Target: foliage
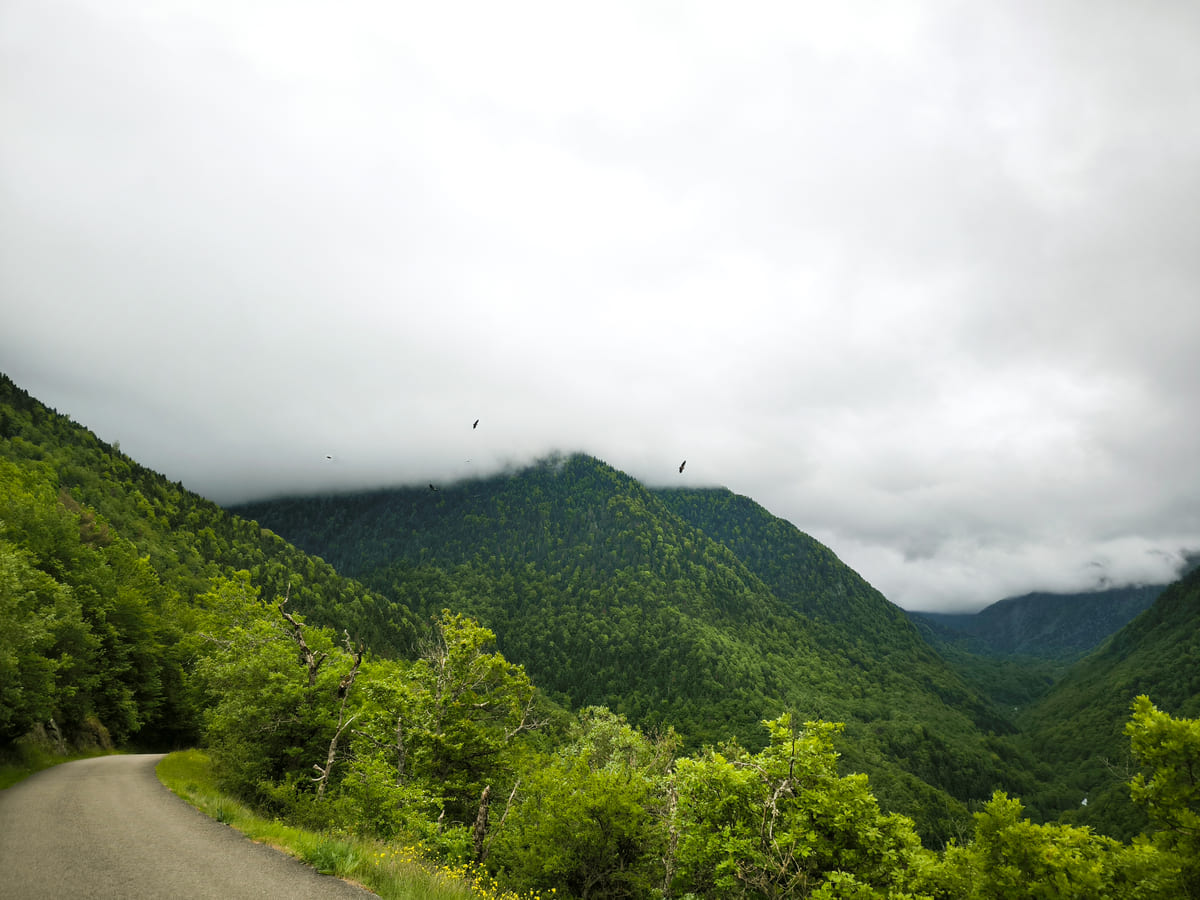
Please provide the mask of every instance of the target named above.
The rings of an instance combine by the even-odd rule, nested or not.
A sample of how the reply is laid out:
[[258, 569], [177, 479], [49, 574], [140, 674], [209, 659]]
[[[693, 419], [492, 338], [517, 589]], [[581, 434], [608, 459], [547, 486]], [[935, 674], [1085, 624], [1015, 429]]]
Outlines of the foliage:
[[575, 897], [645, 897], [666, 880], [669, 823], [672, 791], [669, 772], [678, 740], [671, 732], [652, 739], [638, 732], [622, 717], [606, 709], [593, 707], [583, 711], [570, 739], [551, 754], [532, 756], [527, 762], [514, 795], [518, 799], [499, 831], [488, 862], [520, 888], [533, 891], [564, 887]]
[[117, 742], [136, 734], [166, 704], [165, 646], [173, 629], [164, 620], [176, 601], [134, 547], [60, 499], [48, 467], [41, 465], [23, 467], [0, 457], [0, 743], [10, 743], [40, 722], [63, 731], [68, 742], [80, 739], [88, 729], [88, 719], [97, 718]]
[[[352, 665], [345, 652], [336, 646], [328, 630], [305, 629], [303, 650], [294, 638], [280, 610], [261, 601], [246, 571], [229, 578], [216, 579], [211, 590], [197, 599], [197, 637], [201, 643], [192, 682], [203, 710], [204, 739], [220, 760], [226, 787], [249, 796], [269, 785], [300, 785], [312, 780], [312, 768], [324, 759], [333, 731], [332, 712], [340, 682]], [[276, 803], [285, 803], [287, 794], [276, 791], [271, 796]]]
[[1184, 717], [1200, 717], [1200, 572], [1198, 568], [1164, 590], [1154, 605], [1107, 641], [1101, 648], [1075, 665], [1040, 702], [1020, 716], [1022, 744], [1041, 758], [1041, 780], [1048, 786], [1029, 801], [1042, 819], [1062, 818], [1075, 824], [1085, 824], [1126, 841], [1149, 826], [1144, 806], [1132, 804], [1127, 784], [1138, 762], [1130, 755], [1131, 746], [1125, 729], [1131, 703], [1140, 695], [1152, 696], [1162, 708]]
[[998, 791], [975, 817], [974, 841], [964, 848], [951, 848], [946, 854], [944, 867], [929, 878], [941, 896], [977, 900], [1116, 900], [1120, 898], [1177, 898], [1180, 885], [1174, 860], [1164, 858], [1143, 840], [1126, 847], [1113, 839], [1095, 834], [1088, 828], [1057, 824], [1037, 825], [1022, 817], [1022, 804]]
[[324, 864], [326, 870], [359, 883], [386, 900], [534, 900], [497, 889], [495, 884], [476, 872], [442, 866], [428, 856], [422, 847], [409, 843], [387, 843], [369, 838], [330, 835], [326, 832], [307, 830], [262, 817], [232, 796], [222, 792], [211, 756], [202, 752], [192, 750], [170, 753], [157, 766], [158, 778], [172, 791], [205, 813], [237, 829], [253, 840], [273, 846], [317, 864]]
[[845, 721], [845, 754], [855, 767], [870, 773], [887, 808], [919, 815], [922, 834], [943, 843], [967, 815], [966, 804], [1000, 786], [1024, 788], [1031, 767], [1006, 737], [1013, 727], [926, 645], [906, 617], [825, 547], [747, 499], [725, 491], [652, 491], [590, 456], [575, 455], [548, 459], [521, 471], [429, 491], [403, 488], [340, 496], [265, 501], [237, 508], [426, 617], [448, 608], [471, 615], [495, 632], [503, 655], [520, 663], [543, 691], [575, 709], [604, 705], [648, 731], [672, 726], [690, 750], [732, 738], [752, 749], [763, 743], [759, 721], [789, 707], [805, 717]]
[[1183, 860], [1184, 876], [1190, 897], [1200, 897], [1200, 719], [1177, 719], [1157, 709], [1147, 696], [1143, 695], [1134, 700], [1132, 717], [1125, 729], [1131, 740], [1133, 757], [1142, 769], [1134, 778], [1131, 785], [1133, 802], [1144, 808], [1155, 831], [1155, 842], [1158, 847], [1176, 854]]
[[755, 896], [774, 897], [843, 896], [852, 885], [877, 893], [904, 891], [915, 878], [925, 855], [909, 818], [881, 812], [862, 775], [838, 776], [833, 738], [841, 727], [828, 723], [809, 722], [800, 730], [786, 714], [766, 724], [772, 741], [760, 754], [751, 754], [735, 746], [678, 762], [679, 839], [677, 883], [690, 892], [713, 897]]
[[87, 430], [46, 407], [0, 373], [0, 694], [0, 751], [37, 723], [59, 731], [66, 744], [94, 745], [106, 733], [118, 742], [135, 741], [145, 746], [170, 746], [196, 740], [201, 723], [183, 688], [191, 659], [179, 649], [190, 628], [190, 605], [210, 588], [211, 580], [246, 570], [254, 587], [268, 597], [290, 595], [290, 605], [318, 623], [339, 624], [381, 652], [411, 652], [416, 640], [414, 620], [406, 608], [338, 575], [326, 562], [306, 555], [254, 523], [239, 518], [134, 461]]

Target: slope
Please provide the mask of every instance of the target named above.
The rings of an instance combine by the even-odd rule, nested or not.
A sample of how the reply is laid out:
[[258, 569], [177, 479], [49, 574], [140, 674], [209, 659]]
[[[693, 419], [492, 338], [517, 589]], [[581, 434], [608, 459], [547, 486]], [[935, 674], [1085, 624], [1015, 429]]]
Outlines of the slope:
[[970, 652], [1003, 656], [1026, 656], [1055, 661], [1073, 661], [1091, 650], [1150, 606], [1167, 585], [1141, 585], [1067, 594], [1039, 592], [1003, 599], [974, 614], [943, 614], [927, 612], [913, 612], [909, 614], [914, 620], [931, 624], [942, 640], [963, 641]]
[[1129, 751], [1124, 729], [1134, 698], [1146, 693], [1159, 708], [1173, 715], [1193, 718], [1200, 715], [1200, 570], [1194, 570], [1164, 590], [1152, 606], [1111, 637], [1102, 647], [1076, 664], [1022, 720], [1026, 740], [1055, 774], [1041, 812], [1050, 817], [1069, 810], [1066, 820], [1092, 825], [1115, 836], [1132, 836], [1143, 824], [1128, 799]]
[[928, 643], [979, 693], [988, 698], [995, 707], [1016, 714], [1042, 697], [1074, 662], [1148, 607], [1166, 586], [1154, 585], [1072, 594], [1033, 593], [1000, 601], [975, 614], [906, 613]]
[[[877, 791], [893, 808], [908, 811], [944, 838], [967, 800], [985, 797], [997, 786], [1020, 790], [1025, 766], [1005, 738], [979, 730], [1003, 731], [1004, 723], [924, 644], [905, 617], [829, 551], [750, 501], [725, 492], [690, 496], [652, 491], [593, 457], [553, 457], [522, 471], [431, 489], [401, 488], [340, 497], [292, 498], [246, 505], [236, 509], [425, 616], [447, 607], [468, 612], [496, 631], [504, 656], [523, 663], [537, 683], [573, 705], [604, 704], [646, 727], [673, 725], [693, 744], [733, 738], [752, 746], [761, 741], [758, 721], [790, 708], [807, 717], [847, 721], [847, 763], [870, 773]], [[727, 543], [708, 534], [729, 535], [719, 508], [739, 510], [748, 534]], [[711, 514], [699, 515], [701, 502], [713, 507]], [[803, 552], [817, 561], [803, 566]]]
[[79, 424], [47, 407], [0, 373], [0, 694], [0, 747], [33, 726], [60, 730], [65, 740], [138, 741], [145, 745], [166, 746], [196, 739], [197, 721], [183, 686], [180, 636], [189, 628], [189, 606], [218, 578], [244, 569], [265, 598], [290, 595], [290, 607], [315, 622], [350, 628], [377, 649], [409, 650], [415, 643], [416, 629], [407, 609], [341, 576], [329, 566], [133, 460]]

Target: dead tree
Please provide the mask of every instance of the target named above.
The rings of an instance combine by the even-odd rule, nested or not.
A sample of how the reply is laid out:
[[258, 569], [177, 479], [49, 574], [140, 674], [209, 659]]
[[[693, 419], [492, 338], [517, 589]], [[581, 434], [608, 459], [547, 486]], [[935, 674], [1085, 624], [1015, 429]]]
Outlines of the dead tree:
[[327, 658], [327, 654], [323, 651], [319, 654], [314, 654], [306, 642], [301, 624], [290, 614], [284, 608], [290, 595], [290, 583], [288, 589], [288, 595], [277, 605], [282, 616], [289, 624], [292, 638], [298, 646], [300, 654], [300, 664], [306, 667], [308, 675], [308, 685], [311, 689], [316, 683], [318, 671]]
[[353, 666], [339, 684], [337, 695], [340, 700], [337, 726], [329, 746], [325, 766], [314, 764], [313, 768], [320, 774], [313, 780], [318, 784], [317, 792], [318, 800], [322, 797], [336, 758], [339, 739], [343, 731], [358, 715], [354, 715], [346, 720], [345, 715], [349, 692], [358, 674], [365, 648], [360, 640], [356, 653], [348, 634], [344, 631], [344, 639], [347, 651], [353, 656]]

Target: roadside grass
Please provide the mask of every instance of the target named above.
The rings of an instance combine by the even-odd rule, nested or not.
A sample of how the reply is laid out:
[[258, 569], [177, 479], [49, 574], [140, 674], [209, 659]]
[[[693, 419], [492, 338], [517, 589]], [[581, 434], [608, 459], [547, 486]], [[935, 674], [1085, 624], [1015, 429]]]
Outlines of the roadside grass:
[[259, 816], [252, 809], [218, 790], [210, 758], [200, 750], [187, 750], [169, 754], [156, 766], [159, 779], [174, 793], [209, 816], [244, 833], [249, 839], [275, 847], [309, 864], [323, 874], [332, 875], [363, 886], [386, 900], [552, 900], [557, 892], [519, 895], [500, 889], [487, 873], [472, 866], [444, 867], [427, 857], [419, 844], [392, 844], [349, 836], [318, 833]]
[[65, 762], [105, 755], [110, 755], [113, 751], [99, 749], [65, 754], [59, 754], [38, 744], [18, 742], [11, 752], [0, 758], [0, 791], [13, 786], [36, 772]]

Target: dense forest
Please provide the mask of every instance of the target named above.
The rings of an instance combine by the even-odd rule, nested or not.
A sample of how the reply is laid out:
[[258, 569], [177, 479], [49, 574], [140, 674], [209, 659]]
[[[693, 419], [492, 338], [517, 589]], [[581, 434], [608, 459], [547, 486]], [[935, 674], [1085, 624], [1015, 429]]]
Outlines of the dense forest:
[[1071, 662], [1094, 649], [1108, 637], [1152, 605], [1165, 588], [1165, 584], [1139, 585], [1069, 594], [1039, 592], [1003, 599], [974, 614], [953, 613], [909, 612], [909, 617], [942, 640], [958, 642], [976, 654], [1006, 657], [1019, 656]]
[[1154, 603], [1167, 585], [1136, 585], [1070, 594], [1036, 593], [1003, 599], [975, 613], [907, 612], [925, 640], [963, 677], [964, 681], [995, 705], [1018, 719], [1023, 711], [1037, 703], [1078, 660]]
[[[1007, 717], [964, 681], [903, 615], [823, 547], [747, 500], [724, 491], [651, 492], [597, 460], [579, 455], [548, 460], [523, 472], [438, 490], [288, 502], [278, 508], [331, 538], [323, 559], [143, 467], [0, 376], [0, 753], [20, 741], [153, 747], [203, 744], [215, 755], [225, 785], [273, 816], [423, 844], [430, 852], [484, 866], [512, 890], [582, 897], [1200, 897], [1200, 792], [1190, 776], [1200, 757], [1196, 712], [1197, 582], [1190, 576], [1066, 676], [1035, 712]], [[1110, 836], [1070, 820], [1050, 821], [1009, 795], [1058, 784], [1064, 796], [1079, 792], [1038, 748], [1054, 728], [1070, 732], [1085, 760], [1089, 733], [1117, 731], [1126, 801], [1112, 821], [1143, 836]]]
[[501, 652], [524, 666], [541, 688], [570, 708], [605, 705], [646, 730], [672, 726], [689, 749], [733, 738], [752, 748], [766, 740], [759, 722], [786, 709], [805, 719], [825, 718], [847, 724], [841, 748], [849, 766], [868, 773], [887, 808], [914, 816], [926, 838], [945, 842], [968, 816], [967, 805], [1000, 786], [1025, 789], [1027, 766], [1010, 740], [1013, 726], [965, 686], [960, 677], [924, 643], [907, 617], [824, 547], [746, 499], [724, 490], [652, 491], [593, 457], [575, 455], [547, 459], [522, 471], [430, 490], [399, 489], [339, 497], [301, 498], [248, 505], [235, 509], [426, 617], [445, 607], [465, 611], [496, 632]]

